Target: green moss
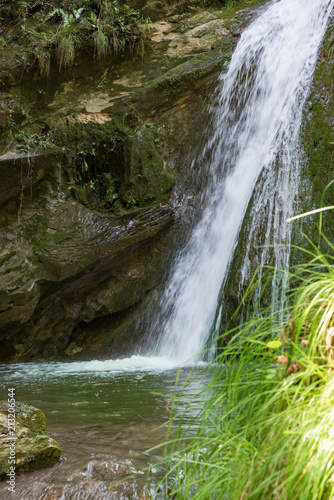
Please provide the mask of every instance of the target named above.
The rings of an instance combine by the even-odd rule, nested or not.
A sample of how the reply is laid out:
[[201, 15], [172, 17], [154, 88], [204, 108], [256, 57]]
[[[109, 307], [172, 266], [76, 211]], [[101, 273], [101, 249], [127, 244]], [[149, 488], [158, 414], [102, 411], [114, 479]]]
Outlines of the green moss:
[[[334, 77], [334, 31], [331, 25], [327, 32], [319, 61], [314, 77], [313, 87], [306, 104], [304, 113], [305, 117], [302, 140], [307, 159], [305, 167], [306, 188], [303, 197], [307, 204], [302, 208], [309, 210], [320, 206], [323, 193], [326, 187], [334, 178]], [[323, 218], [323, 232], [332, 239], [334, 220], [334, 213], [330, 210]], [[305, 220], [308, 235], [316, 241], [318, 216]], [[333, 205], [333, 186], [326, 191], [323, 201], [325, 205]]]
[[[146, 92], [149, 88], [159, 87], [166, 95], [173, 96], [183, 91], [192, 86], [194, 81], [211, 72], [215, 68], [220, 69], [221, 65], [224, 60], [224, 55], [220, 52], [220, 48], [227, 42], [220, 41], [215, 44], [212, 51], [198, 54], [191, 56], [187, 61], [177, 65], [169, 70], [164, 75], [159, 77], [149, 84], [145, 89]], [[230, 55], [231, 50], [229, 47], [228, 58]]]
[[224, 8], [220, 9], [221, 15], [222, 17], [223, 15], [225, 19], [233, 18], [234, 17], [242, 10], [249, 7], [254, 7], [262, 4], [267, 2], [269, 0], [239, 0], [231, 1], [227, 0]]
[[120, 199], [129, 207], [135, 205], [142, 207], [160, 202], [165, 202], [169, 197], [170, 191], [175, 182], [174, 176], [158, 151], [161, 145], [157, 129], [151, 124], [147, 124], [128, 140], [125, 146], [124, 154], [127, 171], [127, 176], [120, 190]]
[[16, 408], [16, 417], [20, 423], [26, 427], [30, 430], [32, 436], [43, 434], [47, 432], [44, 413], [42, 411], [27, 404], [21, 403], [17, 403]]
[[[15, 473], [19, 474], [50, 466], [54, 464], [59, 460], [61, 452], [60, 448], [56, 441], [51, 438], [46, 429], [44, 413], [40, 410], [29, 405], [17, 402], [15, 404]], [[9, 471], [8, 456], [11, 439], [8, 428], [8, 403], [0, 403], [0, 424], [2, 431], [0, 438], [0, 480], [5, 480]]]
[[212, 27], [202, 29], [204, 30], [197, 31], [196, 35], [195, 35], [197, 38], [201, 38], [209, 34], [210, 35], [214, 35], [218, 30], [218, 26], [214, 26]]
[[160, 152], [163, 142], [160, 131], [152, 125], [153, 129], [144, 124], [138, 128], [138, 116], [130, 112], [129, 115], [115, 116], [108, 122], [103, 124], [92, 123], [82, 124], [78, 122], [70, 126], [65, 125], [58, 132], [56, 138], [57, 144], [67, 148], [66, 163], [65, 167], [69, 178], [69, 188], [80, 202], [88, 207], [96, 210], [118, 212], [122, 209], [128, 209], [133, 206], [141, 207], [166, 201], [169, 197], [170, 191], [175, 181], [173, 175], [161, 156]]

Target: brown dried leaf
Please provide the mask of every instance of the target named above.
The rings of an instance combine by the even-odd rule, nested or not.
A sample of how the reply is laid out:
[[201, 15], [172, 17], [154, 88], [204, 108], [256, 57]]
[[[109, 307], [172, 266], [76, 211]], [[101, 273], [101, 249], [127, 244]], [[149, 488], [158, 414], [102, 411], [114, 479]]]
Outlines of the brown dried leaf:
[[333, 344], [334, 332], [334, 328], [332, 327], [327, 330], [326, 339], [326, 347], [324, 352], [326, 353], [329, 349], [332, 356], [332, 350], [331, 348]]
[[286, 372], [285, 377], [289, 376], [290, 375], [298, 372], [301, 371], [301, 368], [299, 363], [295, 361], [292, 361], [291, 365], [289, 367]]
[[294, 319], [292, 318], [289, 323], [289, 327], [290, 333], [291, 338], [294, 339]]
[[279, 355], [277, 358], [277, 362], [283, 365], [287, 365], [288, 363], [288, 357], [283, 355]]
[[281, 340], [282, 339], [284, 343], [289, 344], [289, 342], [286, 336], [286, 332], [288, 327], [287, 326], [286, 324], [283, 328], [281, 336]]

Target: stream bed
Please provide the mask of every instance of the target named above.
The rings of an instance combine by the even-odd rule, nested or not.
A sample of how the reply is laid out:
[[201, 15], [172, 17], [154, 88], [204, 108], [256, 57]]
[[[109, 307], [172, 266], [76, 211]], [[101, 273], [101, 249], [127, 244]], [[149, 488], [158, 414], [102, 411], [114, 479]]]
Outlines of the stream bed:
[[[164, 442], [166, 437], [167, 421], [170, 416], [171, 397], [174, 393], [177, 368], [171, 361], [163, 358], [133, 356], [124, 360], [63, 363], [25, 363], [0, 366], [0, 399], [6, 400], [8, 388], [15, 388], [16, 400], [35, 406], [45, 412], [47, 428], [63, 450], [60, 462], [54, 466], [17, 477], [15, 494], [9, 492], [5, 483], [0, 483], [0, 499], [36, 500], [45, 499], [76, 499], [80, 500], [101, 499], [142, 499], [151, 498], [165, 471], [162, 461], [163, 445], [153, 451], [147, 450]], [[182, 388], [191, 368], [182, 368], [178, 384]], [[163, 498], [163, 490], [154, 497]], [[189, 391], [196, 388], [197, 382], [192, 386]], [[194, 371], [199, 371], [202, 363]]]

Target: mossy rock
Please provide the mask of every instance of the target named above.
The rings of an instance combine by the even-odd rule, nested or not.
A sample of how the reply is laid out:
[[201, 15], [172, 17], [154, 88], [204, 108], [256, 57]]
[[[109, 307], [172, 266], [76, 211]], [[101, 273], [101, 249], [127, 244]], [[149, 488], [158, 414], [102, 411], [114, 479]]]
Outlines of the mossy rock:
[[159, 131], [152, 123], [142, 125], [138, 130], [138, 117], [130, 114], [121, 117], [115, 116], [104, 124], [72, 122], [70, 126], [65, 125], [59, 134], [57, 139], [61, 145], [68, 145], [67, 163], [66, 168], [70, 180], [69, 185], [79, 202], [90, 208], [117, 212], [123, 203], [123, 209], [133, 206], [142, 207], [168, 201], [171, 190], [175, 182], [174, 176], [159, 152], [162, 146]]
[[144, 206], [159, 202], [164, 202], [168, 201], [170, 192], [175, 182], [175, 177], [158, 152], [157, 148], [160, 140], [156, 135], [155, 131], [144, 127], [127, 141], [124, 154], [125, 160], [126, 177], [121, 189], [120, 194], [122, 202], [128, 206], [135, 204], [140, 206]]
[[40, 410], [32, 406], [20, 402], [16, 402], [15, 409], [15, 427], [13, 424], [9, 425], [8, 419], [11, 414], [8, 403], [0, 403], [0, 480], [6, 480], [10, 471], [11, 463], [14, 455], [9, 456], [11, 448], [15, 450], [15, 466], [15, 474], [19, 474], [32, 471], [53, 465], [59, 460], [61, 453], [59, 445], [47, 432], [44, 413]]
[[[305, 212], [323, 206], [333, 205], [332, 201], [333, 195], [333, 184], [326, 191], [326, 188], [334, 178], [334, 75], [334, 25], [332, 21], [327, 31], [314, 77], [312, 90], [307, 100], [304, 111], [304, 124], [302, 134], [302, 143], [306, 156], [306, 163], [302, 173], [301, 211]], [[303, 222], [303, 230], [313, 241], [317, 242], [319, 235], [319, 214], [306, 218]], [[322, 231], [333, 243], [334, 211], [327, 211], [323, 216]], [[328, 246], [324, 245], [323, 250], [327, 252]]]

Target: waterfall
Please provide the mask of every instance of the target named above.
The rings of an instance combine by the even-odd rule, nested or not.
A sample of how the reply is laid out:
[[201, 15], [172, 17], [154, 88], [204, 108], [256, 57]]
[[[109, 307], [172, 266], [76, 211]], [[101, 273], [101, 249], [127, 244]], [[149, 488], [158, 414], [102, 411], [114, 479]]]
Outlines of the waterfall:
[[[249, 242], [253, 241], [260, 211], [267, 212], [266, 241], [287, 244], [286, 249], [275, 247], [276, 264], [288, 267], [290, 231], [285, 221], [292, 212], [298, 184], [298, 157], [297, 146], [303, 106], [308, 93], [317, 58], [319, 46], [324, 36], [328, 20], [334, 5], [334, 0], [274, 0], [243, 33], [231, 60], [228, 71], [219, 78], [219, 92], [215, 107], [215, 132], [206, 145], [204, 153], [210, 151], [210, 162], [205, 168], [209, 181], [201, 201], [205, 200], [206, 207], [188, 242], [175, 261], [171, 277], [161, 300], [161, 311], [152, 328], [161, 332], [159, 343], [160, 354], [181, 363], [194, 358], [204, 346], [213, 327], [221, 288], [224, 283], [247, 207], [254, 192], [256, 197], [252, 212]], [[245, 252], [245, 263], [241, 274], [246, 280], [249, 267], [249, 247]], [[269, 256], [264, 252], [262, 262]]]

